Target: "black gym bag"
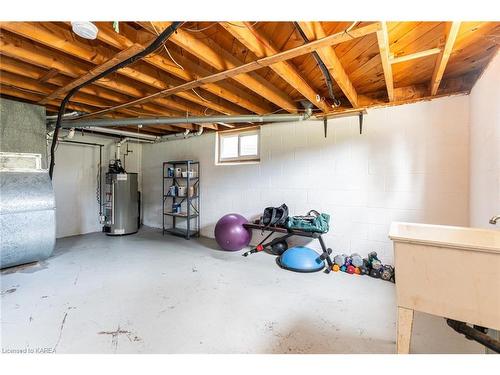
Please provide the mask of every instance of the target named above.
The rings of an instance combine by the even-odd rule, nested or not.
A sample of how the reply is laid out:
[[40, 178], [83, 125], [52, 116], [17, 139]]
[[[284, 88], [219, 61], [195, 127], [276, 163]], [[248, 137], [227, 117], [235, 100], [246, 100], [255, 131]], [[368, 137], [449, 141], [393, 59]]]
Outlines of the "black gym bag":
[[288, 216], [288, 208], [286, 204], [283, 204], [279, 207], [267, 207], [264, 211], [261, 219], [261, 223], [266, 227], [275, 226], [285, 226]]

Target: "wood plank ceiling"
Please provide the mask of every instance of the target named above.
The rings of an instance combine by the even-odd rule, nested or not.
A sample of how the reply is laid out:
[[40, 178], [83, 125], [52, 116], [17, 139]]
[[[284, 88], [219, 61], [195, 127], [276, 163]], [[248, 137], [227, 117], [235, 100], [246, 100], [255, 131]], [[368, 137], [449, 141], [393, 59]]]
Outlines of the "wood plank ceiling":
[[[298, 22], [308, 42], [301, 36], [293, 22], [185, 22], [163, 47], [143, 59], [83, 88], [69, 103], [69, 109], [111, 118], [197, 115], [295, 113], [303, 111], [302, 101], [310, 101], [316, 115], [350, 111], [384, 105], [394, 105], [459, 93], [469, 93], [474, 84], [498, 50], [500, 22]], [[69, 22], [1, 22], [0, 27], [0, 96], [45, 105], [49, 113], [55, 113], [66, 92], [94, 72], [102, 71], [106, 67], [145, 47], [171, 23], [167, 22], [120, 22], [118, 32], [113, 29], [111, 22], [95, 22], [99, 30], [97, 39], [92, 41], [80, 38], [72, 32]], [[312, 49], [316, 51], [328, 69], [333, 82], [333, 93], [342, 105], [333, 108], [324, 76], [312, 54]], [[154, 134], [167, 134], [185, 129], [198, 129], [199, 125], [186, 123], [177, 125], [159, 125], [141, 130]], [[220, 124], [203, 124], [208, 128], [219, 129]], [[321, 47], [300, 47], [312, 42]]]

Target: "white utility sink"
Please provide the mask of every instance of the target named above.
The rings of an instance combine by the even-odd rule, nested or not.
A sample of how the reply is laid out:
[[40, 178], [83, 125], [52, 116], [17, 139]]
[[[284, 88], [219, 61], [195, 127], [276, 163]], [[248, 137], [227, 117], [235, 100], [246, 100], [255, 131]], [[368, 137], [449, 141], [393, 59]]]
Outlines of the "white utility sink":
[[391, 226], [389, 237], [394, 241], [417, 243], [425, 243], [430, 245], [450, 247], [465, 249], [473, 249], [477, 251], [500, 252], [500, 231], [477, 228], [450, 226], [412, 223], [394, 222]]
[[413, 315], [415, 310], [499, 330], [500, 326], [500, 231], [475, 228], [395, 222], [391, 225], [389, 236], [394, 241], [395, 272], [398, 312], [398, 353], [408, 353]]

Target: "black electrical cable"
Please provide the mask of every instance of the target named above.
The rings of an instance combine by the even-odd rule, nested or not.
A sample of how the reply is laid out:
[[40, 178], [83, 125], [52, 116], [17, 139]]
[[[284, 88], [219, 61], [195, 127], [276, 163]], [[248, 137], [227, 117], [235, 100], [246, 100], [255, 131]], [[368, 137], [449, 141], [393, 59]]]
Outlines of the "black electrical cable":
[[142, 51], [114, 66], [101, 73], [89, 80], [72, 89], [66, 96], [61, 103], [58, 113], [56, 124], [51, 145], [51, 157], [49, 169], [49, 177], [52, 179], [55, 162], [55, 153], [59, 130], [61, 127], [61, 122], [64, 115], [66, 106], [73, 95], [78, 92], [81, 88], [94, 82], [113, 72], [126, 66], [146, 56], [152, 52], [157, 50], [182, 24], [182, 22], [173, 22], [170, 26], [165, 29], [153, 42]]
[[[312, 51], [312, 54], [322, 72], [325, 79], [330, 97], [333, 102], [334, 106], [337, 107], [341, 104], [339, 100], [335, 97], [333, 90], [333, 84], [330, 73], [329, 73], [328, 69], [316, 51]], [[297, 22], [293, 22], [295, 27], [303, 39], [305, 43], [309, 43], [309, 40]]]

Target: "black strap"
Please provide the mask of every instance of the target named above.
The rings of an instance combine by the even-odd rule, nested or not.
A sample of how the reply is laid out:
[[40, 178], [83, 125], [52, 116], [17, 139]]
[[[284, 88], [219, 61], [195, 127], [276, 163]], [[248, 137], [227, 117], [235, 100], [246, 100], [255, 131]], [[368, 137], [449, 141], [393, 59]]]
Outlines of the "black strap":
[[277, 211], [275, 207], [274, 208], [273, 206], [272, 211], [271, 217], [269, 223], [262, 229], [266, 229], [269, 228], [272, 224], [273, 226], [274, 220], [275, 220]]

